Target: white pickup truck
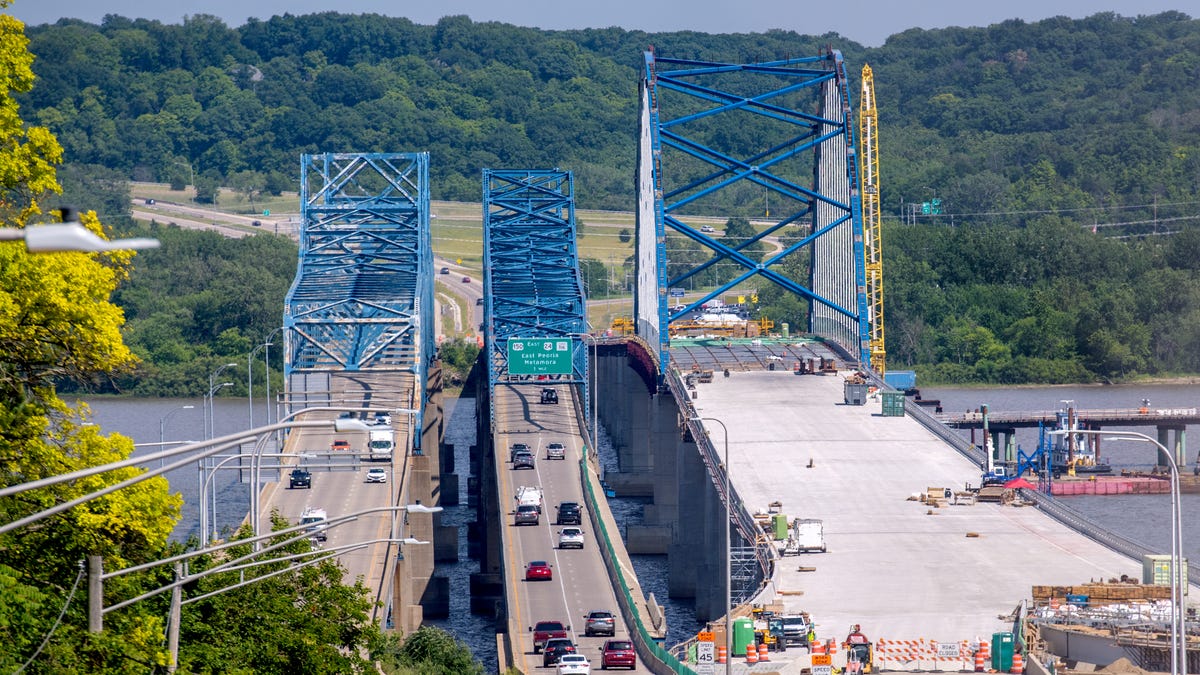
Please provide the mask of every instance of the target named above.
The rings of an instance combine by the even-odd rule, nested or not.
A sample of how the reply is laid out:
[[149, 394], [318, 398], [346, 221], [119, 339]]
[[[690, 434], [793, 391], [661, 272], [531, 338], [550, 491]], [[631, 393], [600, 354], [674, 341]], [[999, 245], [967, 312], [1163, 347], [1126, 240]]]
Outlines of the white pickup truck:
[[518, 507], [523, 506], [535, 506], [539, 514], [543, 511], [543, 492], [541, 487], [533, 486], [522, 486], [518, 488], [516, 498]]

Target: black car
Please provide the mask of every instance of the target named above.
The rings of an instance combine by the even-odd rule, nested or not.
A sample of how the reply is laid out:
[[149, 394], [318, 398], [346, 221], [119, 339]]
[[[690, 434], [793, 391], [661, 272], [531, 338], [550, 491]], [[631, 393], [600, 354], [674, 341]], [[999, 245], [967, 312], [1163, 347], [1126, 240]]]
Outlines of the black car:
[[289, 488], [311, 488], [311, 473], [303, 469], [295, 469], [290, 473], [289, 482]]
[[525, 443], [518, 442], [512, 444], [510, 448], [510, 462], [514, 459], [517, 454], [522, 453], [532, 453], [530, 446]]
[[573, 502], [561, 502], [557, 508], [557, 519], [556, 524], [561, 525], [582, 525], [582, 510], [580, 504]]
[[543, 404], [557, 404], [559, 401], [557, 391], [551, 388], [544, 388], [541, 392], [540, 402]]
[[547, 641], [543, 648], [543, 667], [548, 667], [556, 664], [562, 655], [576, 653], [576, 647], [569, 638], [552, 638]]

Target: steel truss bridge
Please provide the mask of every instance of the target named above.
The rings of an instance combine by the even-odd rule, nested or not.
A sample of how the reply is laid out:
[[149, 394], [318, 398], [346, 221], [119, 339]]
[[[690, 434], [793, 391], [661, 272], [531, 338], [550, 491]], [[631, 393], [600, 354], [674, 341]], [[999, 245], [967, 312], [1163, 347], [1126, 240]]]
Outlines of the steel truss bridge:
[[[709, 301], [758, 278], [809, 300], [809, 332], [828, 339], [865, 365], [869, 364], [869, 327], [864, 265], [862, 209], [848, 74], [839, 51], [827, 50], [817, 56], [744, 64], [665, 58], [646, 51], [641, 82], [637, 174], [637, 202], [635, 332], [657, 352], [661, 377], [669, 367], [668, 325]], [[736, 241], [689, 225], [685, 216], [721, 213], [745, 217], [773, 197], [756, 233]], [[699, 277], [714, 288], [677, 311], [669, 309], [668, 293]], [[703, 262], [676, 252], [698, 249], [708, 256]]]
[[[573, 178], [571, 172], [557, 170], [483, 170], [484, 291], [488, 384], [493, 394], [497, 383], [513, 384], [524, 381], [536, 385], [547, 380], [509, 371], [508, 343], [515, 338], [555, 338], [569, 342], [571, 373], [553, 375], [555, 383], [576, 384], [588, 382], [586, 351], [576, 339], [587, 331], [586, 304], [581, 281], [576, 236]], [[588, 410], [587, 386], [583, 386], [584, 410]]]
[[[400, 387], [375, 398], [387, 407], [415, 410], [414, 428], [421, 430], [427, 369], [437, 353], [433, 333], [433, 256], [430, 230], [428, 153], [304, 154], [301, 169], [301, 219], [298, 273], [287, 295], [284, 319], [285, 377], [291, 403], [298, 405], [335, 402], [341, 389], [332, 379], [369, 373], [391, 373]], [[419, 448], [421, 434], [414, 434], [414, 441]]]

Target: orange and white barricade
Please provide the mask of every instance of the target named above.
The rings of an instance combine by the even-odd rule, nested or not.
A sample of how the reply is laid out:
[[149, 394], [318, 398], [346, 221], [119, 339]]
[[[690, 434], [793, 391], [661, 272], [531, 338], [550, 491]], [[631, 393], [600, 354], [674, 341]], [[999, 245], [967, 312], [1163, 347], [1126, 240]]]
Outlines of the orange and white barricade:
[[751, 643], [746, 646], [745, 653], [745, 664], [756, 664], [758, 661], [758, 653], [755, 644]]
[[770, 661], [768, 645], [766, 643], [762, 643], [758, 645], [758, 652], [757, 656], [760, 663]]
[[728, 657], [727, 646], [725, 645], [720, 645], [717, 649], [717, 663], [722, 664], [726, 663]]
[[1014, 651], [1012, 661], [1011, 668], [1009, 672], [1015, 674], [1020, 674], [1024, 672], [1023, 654], [1019, 651]]

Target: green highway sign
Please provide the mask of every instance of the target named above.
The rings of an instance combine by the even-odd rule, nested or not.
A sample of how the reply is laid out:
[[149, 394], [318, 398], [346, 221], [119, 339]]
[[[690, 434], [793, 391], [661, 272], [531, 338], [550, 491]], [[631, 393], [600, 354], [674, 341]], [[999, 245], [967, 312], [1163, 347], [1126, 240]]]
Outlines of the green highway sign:
[[572, 371], [572, 342], [571, 338], [557, 337], [555, 338], [510, 338], [507, 343], [508, 371], [510, 375], [570, 375]]

